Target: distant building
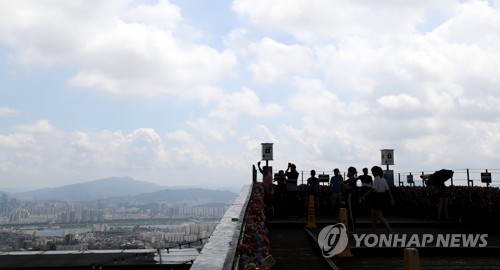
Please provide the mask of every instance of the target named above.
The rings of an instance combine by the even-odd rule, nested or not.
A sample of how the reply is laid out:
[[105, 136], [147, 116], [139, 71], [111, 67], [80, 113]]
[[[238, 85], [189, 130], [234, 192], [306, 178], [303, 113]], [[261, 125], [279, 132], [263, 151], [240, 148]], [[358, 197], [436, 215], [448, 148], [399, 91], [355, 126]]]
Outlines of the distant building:
[[86, 209], [82, 209], [81, 214], [81, 222], [85, 222], [89, 221], [89, 211]]

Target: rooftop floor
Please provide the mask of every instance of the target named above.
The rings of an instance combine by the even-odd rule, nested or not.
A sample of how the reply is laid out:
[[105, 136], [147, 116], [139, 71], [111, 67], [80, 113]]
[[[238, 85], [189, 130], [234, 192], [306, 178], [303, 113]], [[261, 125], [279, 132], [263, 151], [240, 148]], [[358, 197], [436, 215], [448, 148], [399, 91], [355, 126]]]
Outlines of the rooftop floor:
[[[404, 248], [394, 248], [354, 246], [353, 233], [349, 234], [352, 258], [340, 258], [336, 256], [328, 260], [323, 257], [316, 239], [321, 229], [328, 225], [337, 224], [337, 219], [333, 217], [318, 216], [315, 222], [318, 228], [305, 230], [306, 217], [276, 217], [266, 223], [270, 231], [271, 253], [277, 262], [273, 269], [339, 269], [343, 270], [356, 269], [388, 269], [392, 268], [403, 269], [403, 262]], [[500, 269], [500, 232], [492, 228], [485, 227], [480, 224], [464, 224], [456, 222], [386, 216], [396, 234], [488, 234], [486, 247], [464, 248], [422, 247], [418, 248], [422, 269]], [[362, 216], [357, 219], [355, 235], [372, 233], [371, 220], [368, 216]], [[385, 232], [380, 224], [376, 233], [381, 234]]]

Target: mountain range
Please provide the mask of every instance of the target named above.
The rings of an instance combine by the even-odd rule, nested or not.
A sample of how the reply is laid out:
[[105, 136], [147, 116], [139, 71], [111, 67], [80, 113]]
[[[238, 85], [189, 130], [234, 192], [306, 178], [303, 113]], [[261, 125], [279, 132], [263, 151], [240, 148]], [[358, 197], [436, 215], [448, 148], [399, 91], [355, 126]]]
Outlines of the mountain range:
[[168, 187], [144, 181], [139, 181], [129, 177], [111, 177], [98, 180], [82, 183], [53, 188], [45, 188], [25, 192], [11, 193], [8, 197], [13, 197], [18, 199], [39, 201], [48, 200], [77, 201], [87, 201], [99, 199], [106, 199], [124, 197], [134, 197], [134, 200], [145, 203], [162, 201], [173, 202], [191, 201], [210, 202], [232, 202], [237, 194], [230, 191], [226, 191], [205, 189], [184, 187]]

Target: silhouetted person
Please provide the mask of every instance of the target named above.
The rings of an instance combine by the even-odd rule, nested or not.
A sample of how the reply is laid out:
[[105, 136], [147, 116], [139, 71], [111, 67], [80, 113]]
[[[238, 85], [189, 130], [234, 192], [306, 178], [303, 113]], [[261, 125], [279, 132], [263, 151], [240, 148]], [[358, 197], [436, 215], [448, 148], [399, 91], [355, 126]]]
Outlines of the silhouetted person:
[[426, 185], [430, 186], [434, 186], [437, 190], [437, 196], [439, 201], [438, 206], [438, 210], [437, 217], [440, 221], [442, 219], [444, 214], [444, 219], [449, 220], [448, 213], [448, 194], [447, 196], [445, 181], [449, 179], [453, 176], [454, 171], [442, 169], [430, 175], [424, 175], [420, 176], [425, 180]]
[[348, 218], [348, 230], [352, 232], [355, 230], [355, 219], [356, 215], [359, 196], [359, 191], [357, 185], [357, 170], [353, 167], [349, 167], [347, 171], [347, 177], [348, 179], [343, 182], [344, 186], [345, 194], [345, 201], [347, 210]]
[[[312, 175], [308, 178], [307, 182], [308, 190], [308, 195], [312, 195], [314, 200], [315, 210], [315, 214], [319, 214], [319, 180], [316, 176], [316, 174], [315, 170], [311, 170], [310, 175]], [[309, 197], [307, 198], [308, 200], [306, 201], [309, 201]], [[305, 206], [308, 207], [308, 206], [309, 205]]]
[[446, 187], [444, 182], [437, 184], [436, 187], [438, 191], [438, 194], [437, 192], [439, 202], [438, 207], [438, 213], [437, 217], [439, 221], [443, 218], [442, 214], [443, 215], [445, 220], [449, 220], [448, 211], [448, 196], [446, 191]]
[[377, 222], [379, 221], [383, 223], [389, 233], [393, 233], [393, 232], [388, 222], [383, 215], [382, 209], [387, 197], [386, 193], [389, 193], [391, 205], [395, 204], [393, 197], [386, 180], [383, 177], [383, 171], [381, 167], [373, 166], [371, 170], [374, 177], [374, 181], [371, 189], [359, 199], [364, 200], [370, 195], [370, 201], [372, 216], [372, 229], [374, 233], [375, 231]]
[[363, 175], [359, 176], [358, 178], [361, 182], [361, 194], [365, 194], [366, 192], [370, 190], [373, 183], [373, 179], [371, 175], [368, 174], [368, 168], [364, 168], [362, 169]]
[[263, 176], [264, 198], [266, 214], [268, 217], [272, 216], [273, 212], [273, 177], [269, 167], [265, 165], [262, 169], [260, 165], [260, 160], [257, 164], [260, 172], [261, 172]]
[[338, 168], [336, 168], [332, 171], [334, 172], [334, 176], [331, 177], [330, 182], [330, 192], [331, 190], [330, 199], [330, 205], [331, 205], [334, 217], [337, 217], [339, 211], [340, 205], [342, 198], [342, 185], [343, 179]]
[[287, 187], [286, 178], [285, 174], [283, 170], [280, 170], [274, 180], [275, 181], [277, 182], [277, 188], [278, 210], [280, 215], [284, 215], [286, 213], [287, 197]]
[[287, 207], [289, 215], [294, 216], [298, 215], [297, 213], [298, 209], [297, 202], [297, 183], [299, 175], [299, 174], [296, 169], [296, 165], [294, 164], [288, 163], [288, 167], [286, 171], [285, 170], [286, 181], [287, 199], [288, 207]]
[[[365, 194], [370, 190], [373, 183], [373, 179], [371, 175], [368, 174], [368, 168], [364, 168], [362, 169], [363, 175], [359, 176], [358, 178], [361, 182], [360, 194]], [[364, 203], [359, 205], [360, 209], [361, 207], [365, 208], [370, 206], [365, 203], [370, 200], [370, 198], [367, 198], [367, 199]]]

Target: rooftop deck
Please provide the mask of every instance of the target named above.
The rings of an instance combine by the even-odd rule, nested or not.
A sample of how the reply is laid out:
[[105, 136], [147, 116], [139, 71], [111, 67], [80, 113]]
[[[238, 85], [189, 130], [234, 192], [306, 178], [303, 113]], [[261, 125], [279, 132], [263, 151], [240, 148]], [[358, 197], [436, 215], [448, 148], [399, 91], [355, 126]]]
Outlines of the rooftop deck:
[[[277, 217], [268, 222], [271, 242], [271, 252], [276, 261], [276, 265], [271, 269], [303, 269], [311, 267], [315, 269], [339, 269], [343, 270], [358, 269], [403, 269], [404, 248], [367, 247], [355, 247], [353, 237], [350, 233], [350, 242], [352, 258], [340, 258], [336, 256], [330, 259], [323, 258], [317, 240], [319, 233], [325, 226], [337, 223], [337, 219], [333, 217], [318, 216], [316, 220], [317, 229], [305, 229], [306, 217]], [[401, 217], [387, 216], [389, 221], [396, 234], [430, 234], [434, 235], [441, 234], [488, 234], [488, 246], [483, 248], [446, 248], [426, 247], [419, 248], [421, 269], [500, 269], [500, 233], [492, 228], [482, 228], [467, 226], [458, 222], [446, 222], [428, 219], [414, 219]], [[370, 217], [365, 216], [357, 219], [357, 225], [356, 234], [370, 234], [372, 230]], [[376, 233], [384, 233], [380, 225]]]

